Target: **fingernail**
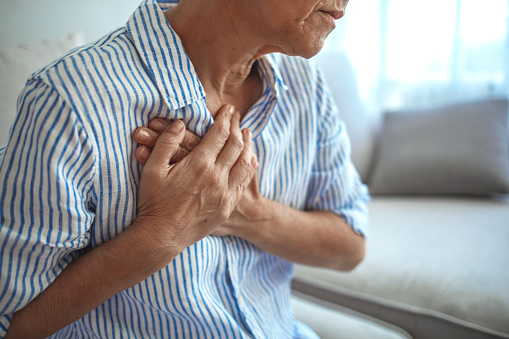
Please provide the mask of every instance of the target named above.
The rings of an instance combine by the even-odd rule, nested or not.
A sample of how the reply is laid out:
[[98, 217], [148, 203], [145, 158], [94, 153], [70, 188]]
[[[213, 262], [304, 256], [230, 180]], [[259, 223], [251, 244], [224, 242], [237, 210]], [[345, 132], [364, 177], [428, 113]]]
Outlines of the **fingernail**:
[[148, 142], [150, 138], [150, 135], [146, 130], [140, 129], [137, 136], [138, 141], [143, 142]]
[[183, 129], [184, 125], [180, 123], [176, 122], [173, 122], [170, 126], [168, 130], [170, 133], [179, 134], [182, 129]]
[[231, 115], [233, 115], [235, 111], [235, 109], [233, 105], [228, 105], [228, 113]]
[[160, 132], [164, 129], [164, 125], [161, 121], [157, 120], [152, 120], [149, 125], [151, 128], [159, 132]]
[[139, 155], [142, 159], [147, 160], [149, 156], [149, 152], [148, 152], [147, 148], [143, 147], [143, 149], [142, 147], [139, 153]]

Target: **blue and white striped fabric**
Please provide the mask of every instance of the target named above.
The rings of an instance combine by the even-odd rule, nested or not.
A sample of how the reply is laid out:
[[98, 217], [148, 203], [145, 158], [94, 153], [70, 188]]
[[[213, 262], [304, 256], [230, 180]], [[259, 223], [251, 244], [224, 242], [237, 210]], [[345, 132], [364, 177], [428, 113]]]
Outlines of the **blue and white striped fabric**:
[[[5, 335], [13, 312], [23, 307], [53, 281], [72, 259], [117, 236], [136, 219], [136, 194], [142, 169], [135, 159], [132, 133], [138, 126], [146, 126], [151, 118], [182, 119], [190, 130], [202, 136], [214, 121], [207, 109], [204, 91], [178, 37], [165, 20], [163, 13], [172, 3], [146, 0], [135, 12], [126, 25], [93, 44], [75, 50], [32, 76], [19, 99], [17, 116], [9, 142], [0, 161], [0, 234], [1, 266], [0, 293], [0, 336]], [[292, 264], [259, 249], [240, 238], [210, 236], [187, 248], [166, 267], [139, 284], [117, 295], [76, 322], [54, 335], [55, 338], [296, 338], [313, 338], [314, 334], [294, 319], [290, 303], [290, 280], [292, 276]], [[242, 126], [252, 129], [259, 162], [259, 189], [264, 196], [292, 207], [304, 210], [329, 210], [344, 218], [359, 233], [366, 234], [368, 194], [350, 160], [350, 147], [344, 125], [339, 119], [322, 75], [313, 63], [297, 57], [269, 55], [256, 62], [264, 84], [264, 94], [242, 121]]]

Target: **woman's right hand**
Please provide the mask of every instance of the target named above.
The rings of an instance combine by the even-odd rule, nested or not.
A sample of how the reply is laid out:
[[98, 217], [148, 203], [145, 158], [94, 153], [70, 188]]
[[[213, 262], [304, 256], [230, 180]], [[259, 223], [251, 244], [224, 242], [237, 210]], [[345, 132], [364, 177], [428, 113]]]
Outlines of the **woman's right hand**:
[[199, 144], [182, 160], [174, 164], [170, 163], [172, 157], [177, 151], [184, 137], [185, 127], [181, 121], [176, 121], [167, 126], [159, 137], [143, 170], [139, 188], [138, 205], [138, 214], [135, 225], [137, 229], [143, 229], [142, 234], [147, 236], [147, 246], [151, 246], [153, 250], [161, 250], [172, 258], [188, 246], [208, 235], [228, 219], [255, 173], [257, 165], [256, 159], [251, 152], [251, 135], [249, 130], [240, 131], [240, 117], [232, 106], [226, 105], [218, 112], [215, 122]]

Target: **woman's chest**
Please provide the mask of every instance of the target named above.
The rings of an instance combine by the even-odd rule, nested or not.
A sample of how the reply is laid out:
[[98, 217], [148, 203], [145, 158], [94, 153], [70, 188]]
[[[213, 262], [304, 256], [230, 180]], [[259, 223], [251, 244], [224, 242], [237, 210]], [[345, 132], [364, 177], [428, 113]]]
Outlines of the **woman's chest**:
[[[164, 105], [153, 104], [149, 106], [157, 108], [150, 111], [138, 110], [137, 114], [130, 112], [110, 117], [101, 124], [105, 133], [97, 142], [99, 161], [95, 179], [96, 215], [96, 230], [100, 230], [96, 236], [97, 242], [101, 243], [117, 235], [130, 225], [136, 219], [137, 209], [137, 193], [143, 168], [136, 160], [134, 154], [138, 145], [132, 137], [132, 133], [137, 127], [144, 126], [154, 117], [163, 117], [170, 120], [179, 119], [184, 121], [188, 130], [202, 136], [213, 122], [205, 108], [205, 102], [199, 102], [178, 110], [167, 110]], [[315, 154], [316, 136], [316, 122], [307, 118], [300, 112], [290, 112], [282, 110], [275, 104], [262, 128], [253, 140], [253, 150], [257, 156], [260, 165], [258, 169], [258, 181], [260, 193], [265, 197], [295, 208], [303, 208]], [[243, 128], [254, 129], [258, 127], [253, 125], [258, 121], [243, 123]]]

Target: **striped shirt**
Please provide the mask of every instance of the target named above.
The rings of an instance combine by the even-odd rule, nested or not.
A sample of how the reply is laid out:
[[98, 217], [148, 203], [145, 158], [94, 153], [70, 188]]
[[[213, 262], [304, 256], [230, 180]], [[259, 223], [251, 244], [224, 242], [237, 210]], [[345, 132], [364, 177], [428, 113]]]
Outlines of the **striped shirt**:
[[[145, 0], [130, 18], [126, 25], [95, 42], [77, 49], [31, 76], [18, 101], [18, 113], [7, 145], [0, 160], [0, 240], [1, 262], [0, 297], [0, 337], [6, 334], [13, 312], [24, 306], [50, 284], [71, 261], [121, 233], [136, 220], [137, 192], [142, 170], [134, 155], [137, 145], [130, 136], [137, 127], [147, 125], [151, 118], [183, 119], [188, 129], [203, 137], [214, 120], [207, 109], [205, 93], [179, 38], [166, 21], [163, 11], [174, 5], [169, 2]], [[315, 338], [314, 332], [295, 320], [290, 303], [293, 264], [261, 250], [241, 238], [208, 236], [186, 249], [164, 268], [140, 283], [120, 293], [52, 337], [59, 338]], [[300, 210], [328, 210], [343, 218], [359, 233], [366, 234], [368, 194], [351, 162], [348, 137], [320, 71], [313, 63], [302, 58], [273, 54], [256, 60], [256, 67], [263, 81], [263, 95], [244, 117], [240, 127], [252, 129], [258, 162], [259, 190], [263, 196]]]

